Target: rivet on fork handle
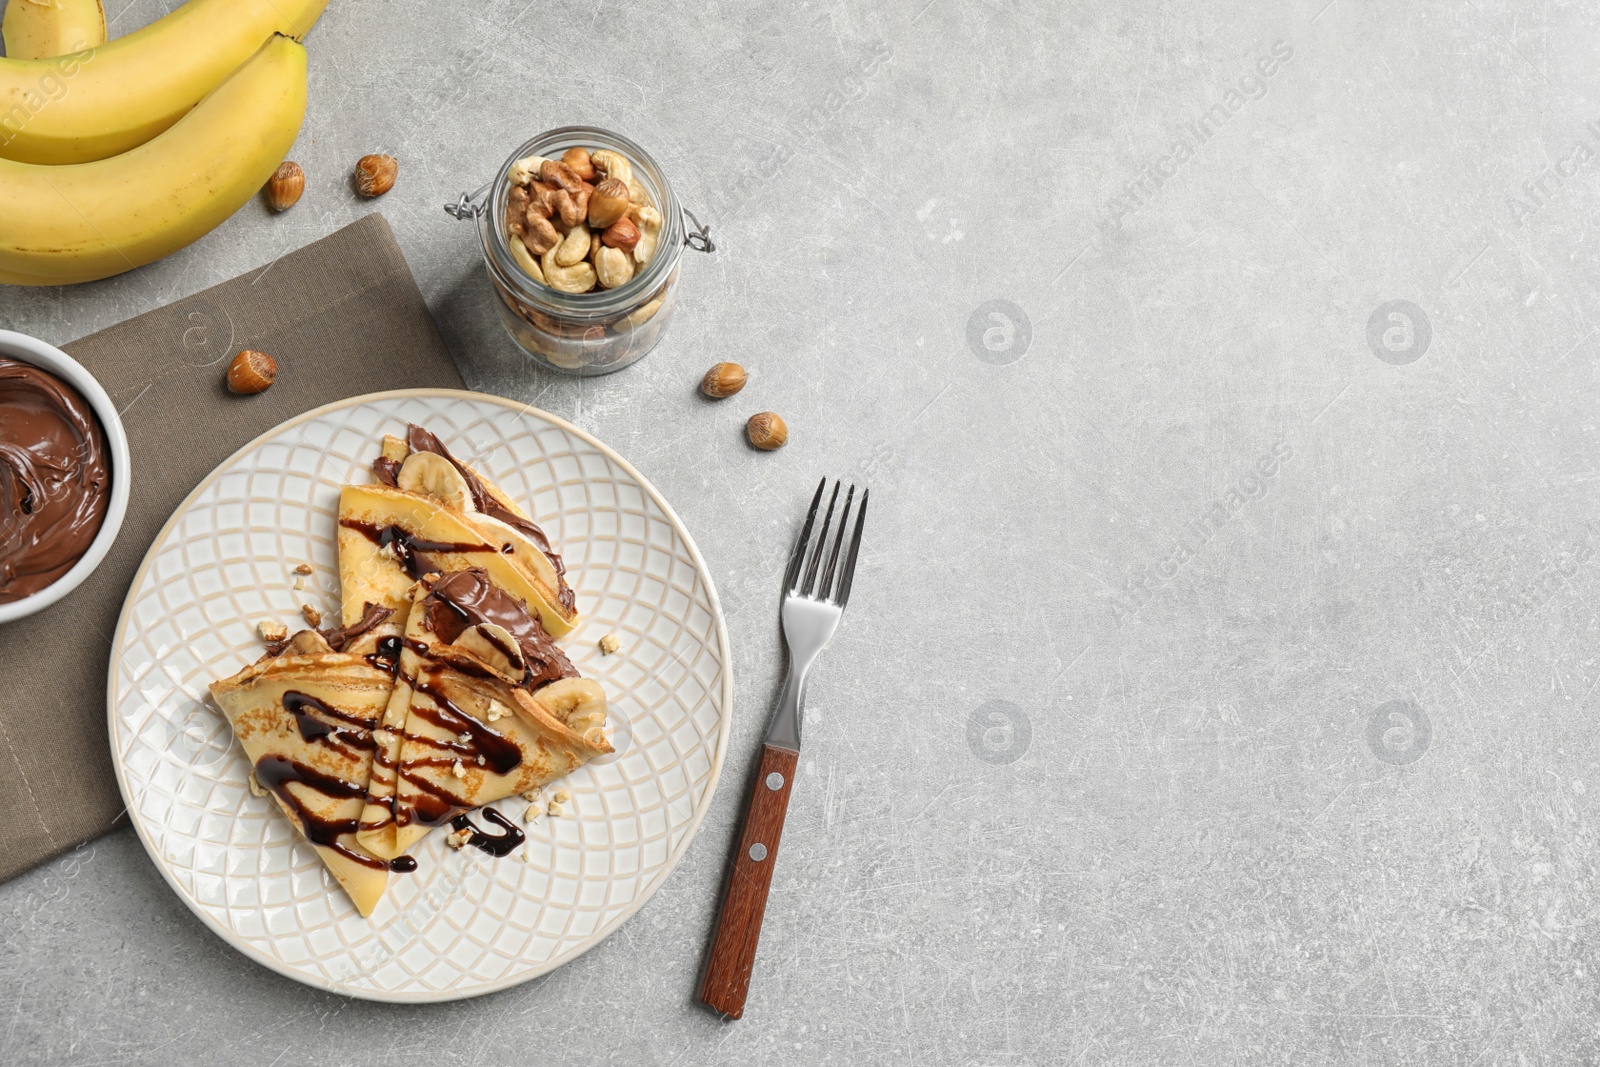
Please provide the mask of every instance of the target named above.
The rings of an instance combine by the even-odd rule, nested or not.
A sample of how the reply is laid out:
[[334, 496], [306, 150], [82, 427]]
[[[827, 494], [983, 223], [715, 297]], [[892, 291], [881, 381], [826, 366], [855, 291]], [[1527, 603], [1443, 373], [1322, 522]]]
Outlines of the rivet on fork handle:
[[743, 832], [729, 872], [720, 916], [698, 997], [707, 1005], [733, 1019], [742, 1017], [754, 964], [768, 893], [773, 875], [798, 753], [768, 744], [763, 745], [760, 764], [749, 801]]

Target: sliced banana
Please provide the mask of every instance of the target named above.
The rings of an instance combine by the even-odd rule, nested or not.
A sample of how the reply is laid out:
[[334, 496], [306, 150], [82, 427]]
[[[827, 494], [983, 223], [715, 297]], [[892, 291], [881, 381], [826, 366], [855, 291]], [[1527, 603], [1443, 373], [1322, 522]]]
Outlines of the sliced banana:
[[558, 680], [536, 691], [532, 698], [553, 717], [561, 721], [591, 744], [605, 743], [606, 698], [603, 688], [592, 679], [573, 677]]
[[504, 679], [514, 682], [520, 681], [526, 670], [526, 665], [515, 637], [505, 628], [489, 621], [465, 628], [453, 643], [451, 647], [467, 652]]
[[467, 481], [449, 460], [433, 452], [415, 452], [406, 458], [400, 468], [397, 478], [398, 489], [431, 497], [453, 511], [465, 513], [475, 512], [476, 508]]
[[477, 512], [465, 518], [478, 534], [495, 545], [511, 545], [510, 557], [523, 567], [553, 592], [559, 589], [560, 580], [550, 559], [536, 544], [519, 530], [502, 521]]

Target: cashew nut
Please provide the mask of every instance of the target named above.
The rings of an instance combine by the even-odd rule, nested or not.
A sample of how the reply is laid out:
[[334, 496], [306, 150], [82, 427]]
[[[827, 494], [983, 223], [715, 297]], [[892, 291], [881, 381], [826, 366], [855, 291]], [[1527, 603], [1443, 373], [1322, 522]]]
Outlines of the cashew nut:
[[641, 182], [631, 176], [626, 183], [629, 190], [629, 198], [632, 203], [638, 205], [647, 205], [651, 203], [650, 195]]
[[633, 263], [627, 253], [615, 248], [603, 247], [595, 254], [594, 265], [594, 272], [601, 287], [607, 289], [616, 288], [631, 280], [634, 272]]
[[647, 205], [638, 205], [629, 210], [629, 215], [634, 218], [640, 231], [640, 237], [633, 251], [634, 260], [641, 266], [647, 265], [655, 253], [663, 220], [660, 214], [654, 207]]
[[626, 184], [631, 181], [633, 174], [631, 164], [626, 157], [612, 150], [602, 149], [591, 153], [591, 160], [597, 174], [605, 178], [616, 178]]
[[527, 185], [538, 177], [540, 170], [547, 161], [544, 157], [534, 155], [518, 160], [513, 164], [509, 174], [509, 180], [514, 185]]
[[523, 241], [519, 240], [508, 242], [512, 258], [521, 269], [541, 284], [545, 284], [545, 278], [539, 262], [526, 247]]
[[595, 286], [596, 274], [594, 267], [584, 260], [569, 266], [564, 266], [558, 263], [555, 257], [556, 249], [552, 248], [544, 254], [541, 262], [546, 284], [557, 291], [576, 294], [587, 292]]
[[660, 309], [665, 299], [665, 295], [657, 297], [636, 310], [625, 317], [622, 322], [632, 329], [636, 329], [650, 320]]
[[592, 236], [587, 227], [580, 223], [569, 230], [563, 240], [554, 250], [554, 258], [559, 265], [565, 267], [571, 266], [587, 258], [590, 251]]

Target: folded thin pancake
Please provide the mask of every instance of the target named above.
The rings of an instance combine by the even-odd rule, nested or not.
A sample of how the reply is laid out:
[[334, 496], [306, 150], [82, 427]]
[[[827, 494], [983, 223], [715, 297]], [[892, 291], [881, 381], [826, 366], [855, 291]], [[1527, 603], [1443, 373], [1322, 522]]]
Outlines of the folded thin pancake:
[[373, 756], [374, 732], [394, 687], [393, 662], [378, 652], [331, 651], [327, 639], [313, 631], [303, 631], [287, 642], [280, 655], [268, 655], [230, 678], [214, 682], [209, 688], [252, 764], [256, 778], [323, 861], [364, 917], [371, 914], [384, 890], [390, 865], [361, 846], [356, 835]]
[[605, 695], [597, 683], [580, 677], [535, 615], [493, 583], [486, 569], [473, 568], [414, 586], [397, 682], [384, 715], [357, 840], [368, 850], [384, 859], [401, 855], [434, 828], [471, 809], [547, 785], [595, 757], [613, 751], [605, 736]]
[[380, 485], [344, 486], [340, 495], [338, 541], [343, 620], [348, 623], [358, 616], [366, 602], [395, 610], [401, 619], [408, 608], [410, 585], [430, 573], [447, 573], [477, 567], [487, 570], [495, 583], [536, 611], [548, 631], [558, 637], [570, 632], [577, 623], [577, 614], [563, 614], [516, 555], [511, 538], [491, 542], [461, 516], [428, 497]]
[[[404, 600], [410, 584], [430, 571], [445, 573], [477, 565], [489, 569], [496, 582], [535, 609], [552, 635], [563, 636], [578, 624], [574, 593], [565, 578], [565, 564], [544, 533], [508, 496], [469, 466], [457, 460], [432, 433], [413, 424], [406, 439], [385, 437], [384, 453], [372, 464], [380, 485], [346, 488], [341, 497], [339, 540], [344, 619], [350, 622], [366, 599], [397, 609], [403, 622]], [[504, 558], [490, 561], [489, 552]]]

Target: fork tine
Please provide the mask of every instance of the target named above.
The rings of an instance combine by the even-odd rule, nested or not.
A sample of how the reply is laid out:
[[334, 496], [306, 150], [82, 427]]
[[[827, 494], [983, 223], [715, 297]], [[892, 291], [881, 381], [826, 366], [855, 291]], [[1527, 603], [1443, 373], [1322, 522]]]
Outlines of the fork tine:
[[868, 497], [870, 490], [864, 490], [862, 501], [857, 513], [857, 518], [840, 584], [836, 600], [839, 607], [843, 609], [847, 603], [857, 561], [858, 552], [861, 542]]
[[831, 600], [834, 587], [834, 581], [841, 549], [849, 523], [854, 492], [853, 484], [849, 489], [844, 507], [841, 513], [840, 526], [820, 585], [818, 594], [821, 599]]
[[794, 591], [800, 567], [803, 561], [820, 500], [827, 480], [825, 476], [819, 483], [809, 508], [804, 525], [792, 553], [783, 584], [783, 592], [788, 593]]
[[815, 595], [815, 582], [821, 557], [824, 551], [841, 483], [836, 482], [825, 517], [820, 529], [815, 547], [811, 554], [801, 593], [807, 596]]

